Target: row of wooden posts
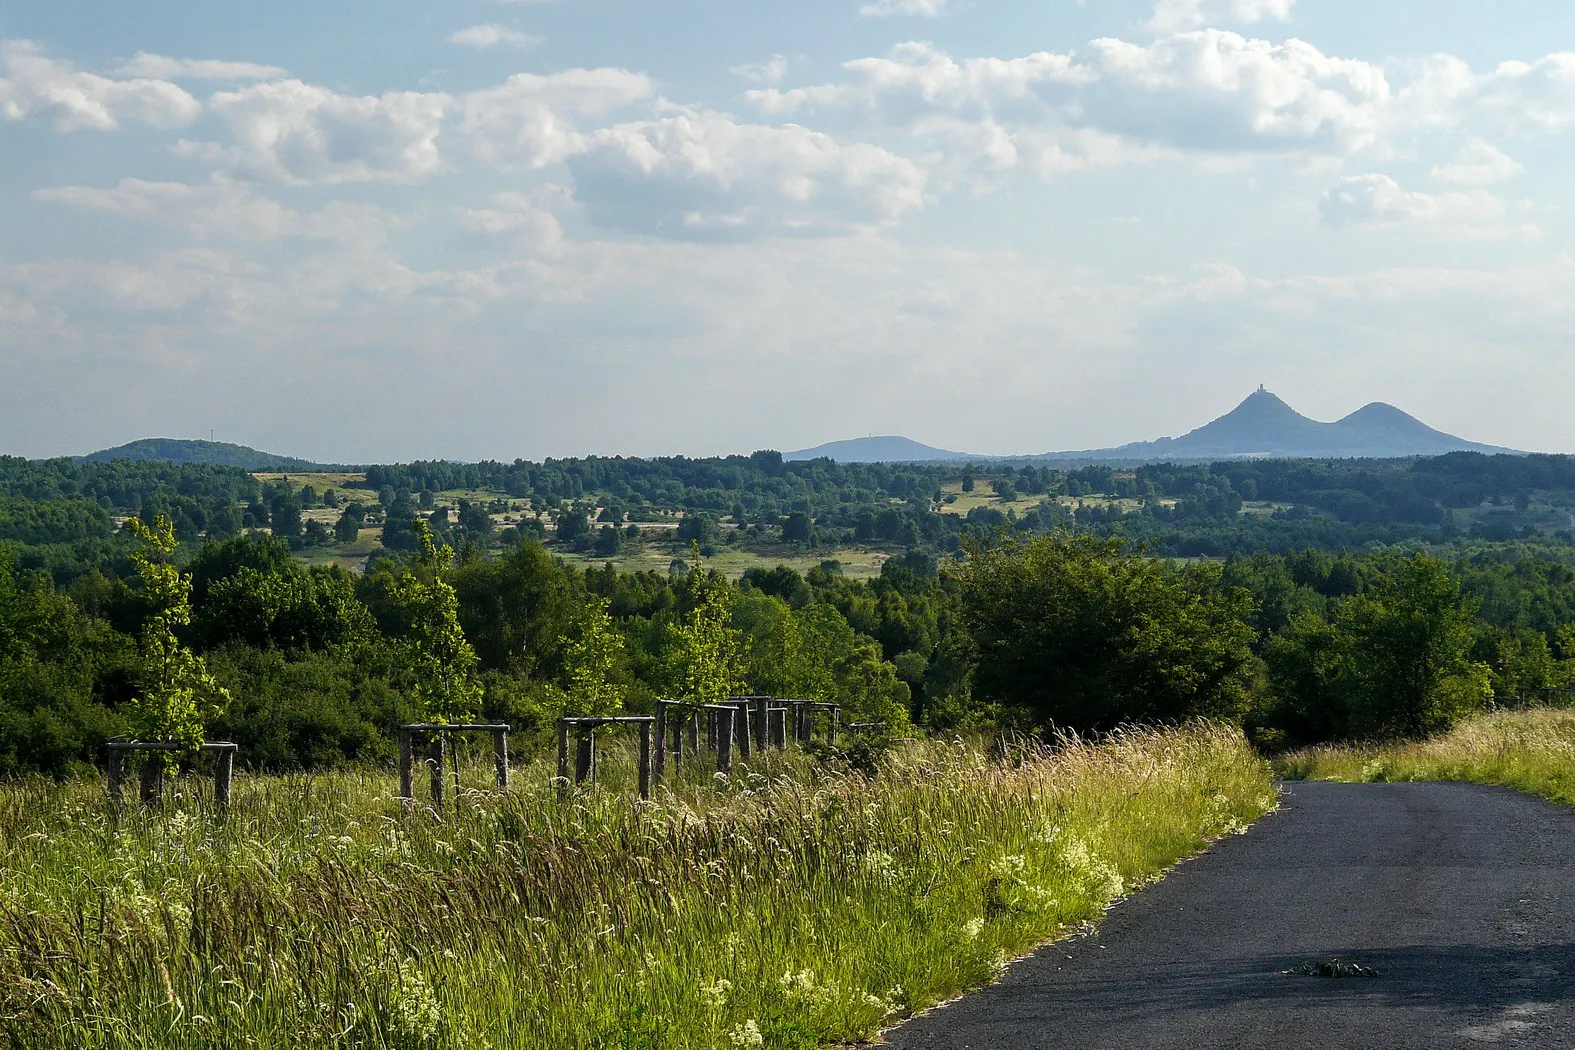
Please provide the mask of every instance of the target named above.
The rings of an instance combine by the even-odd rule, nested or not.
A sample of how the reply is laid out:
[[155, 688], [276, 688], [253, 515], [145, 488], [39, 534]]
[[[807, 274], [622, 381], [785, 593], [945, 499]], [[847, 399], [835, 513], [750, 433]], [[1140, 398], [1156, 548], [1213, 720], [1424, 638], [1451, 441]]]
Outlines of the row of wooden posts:
[[[735, 697], [718, 704], [663, 700], [657, 702], [654, 716], [566, 717], [558, 721], [557, 775], [563, 788], [595, 781], [597, 761], [596, 731], [608, 727], [630, 727], [639, 732], [638, 793], [646, 800], [666, 774], [669, 755], [675, 767], [688, 756], [700, 757], [702, 725], [707, 751], [714, 753], [717, 772], [731, 773], [735, 754], [747, 761], [752, 752], [785, 748], [789, 738], [807, 744], [814, 738], [818, 718], [827, 743], [835, 743], [840, 726], [840, 705], [812, 701], [763, 697]], [[488, 724], [415, 724], [400, 727], [400, 798], [413, 800], [417, 744], [425, 744], [431, 799], [436, 807], [443, 807], [450, 771], [456, 792], [459, 787], [457, 763], [451, 738], [454, 733], [487, 733], [493, 735], [497, 786], [502, 791], [509, 787], [508, 726]]]
[[[675, 768], [687, 758], [700, 758], [702, 725], [707, 752], [714, 754], [717, 773], [732, 773], [735, 753], [746, 762], [753, 752], [786, 748], [789, 738], [803, 745], [813, 741], [818, 721], [826, 741], [835, 744], [841, 725], [839, 704], [748, 695], [716, 704], [667, 700], [657, 701], [654, 715], [595, 718], [566, 716], [558, 721], [557, 776], [562, 787], [596, 782], [596, 730], [613, 726], [635, 727], [639, 735], [638, 788], [641, 799], [647, 799], [666, 774], [669, 756]], [[420, 723], [399, 726], [399, 798], [413, 800], [417, 746], [424, 746], [431, 801], [439, 810], [444, 806], [449, 772], [457, 795], [459, 774], [454, 734], [483, 733], [493, 736], [496, 787], [507, 791], [510, 777], [507, 724], [457, 723]], [[162, 797], [164, 766], [159, 754], [186, 750], [181, 744], [131, 741], [109, 742], [108, 794], [113, 804], [122, 802], [129, 758], [141, 753], [140, 801], [151, 805]], [[214, 797], [219, 806], [229, 805], [237, 745], [226, 741], [201, 744], [201, 751], [215, 754]], [[874, 725], [854, 724], [848, 729], [864, 729]], [[570, 738], [575, 742], [571, 767]]]

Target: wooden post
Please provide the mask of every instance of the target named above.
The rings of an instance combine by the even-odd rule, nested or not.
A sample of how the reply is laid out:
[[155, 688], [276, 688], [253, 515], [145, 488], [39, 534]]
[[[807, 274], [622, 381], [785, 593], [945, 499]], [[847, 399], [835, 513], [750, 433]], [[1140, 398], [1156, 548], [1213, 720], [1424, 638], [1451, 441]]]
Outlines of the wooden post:
[[769, 727], [768, 729], [770, 697], [758, 697], [753, 717], [755, 745], [759, 751], [764, 752], [768, 746]]
[[685, 733], [690, 713], [681, 708], [678, 712], [676, 721], [672, 724], [673, 750], [673, 761], [675, 772], [679, 767], [686, 752]]
[[769, 734], [772, 746], [779, 750], [786, 749], [787, 736], [786, 732], [787, 712], [785, 708], [780, 707], [768, 710]]
[[443, 811], [445, 796], [445, 771], [444, 767], [445, 751], [445, 735], [439, 731], [432, 731], [427, 760], [430, 776], [430, 794], [433, 805], [439, 812]]
[[750, 713], [751, 701], [746, 698], [735, 703], [735, 711], [732, 717], [734, 728], [734, 734], [740, 758], [747, 762], [751, 756], [752, 748], [750, 729]]
[[494, 741], [496, 781], [499, 789], [506, 792], [509, 788], [510, 772], [508, 745], [508, 730], [494, 730]]
[[653, 723], [643, 721], [639, 726], [640, 737], [639, 748], [639, 777], [638, 782], [640, 798], [650, 800], [652, 785], [652, 735]]
[[653, 783], [659, 783], [665, 773], [667, 746], [667, 722], [666, 718], [667, 706], [666, 701], [657, 701], [655, 705], [653, 733], [655, 740], [654, 766], [652, 772]]
[[595, 782], [595, 744], [594, 731], [584, 731], [577, 741], [575, 771], [575, 785], [583, 784], [586, 780], [590, 780], [593, 786]]
[[568, 748], [569, 726], [569, 720], [561, 717], [558, 723], [558, 752], [557, 775], [560, 797], [567, 797], [569, 780], [569, 752]]
[[413, 801], [413, 744], [411, 730], [401, 729], [398, 731], [399, 761], [399, 798], [408, 801]]
[[700, 751], [699, 740], [699, 732], [700, 712], [691, 710], [687, 720], [688, 742], [688, 749], [691, 754], [698, 757]]
[[215, 773], [214, 796], [216, 804], [222, 808], [228, 808], [231, 799], [235, 751], [232, 747], [218, 751]]
[[716, 736], [717, 744], [717, 771], [726, 775], [732, 772], [732, 761], [733, 724], [735, 709], [727, 708], [719, 711], [711, 712], [714, 717], [713, 721], [717, 728]]
[[718, 751], [718, 713], [708, 709], [705, 713], [707, 736], [707, 750]]
[[828, 743], [835, 745], [840, 727], [840, 707], [836, 707], [831, 709], [829, 717], [828, 730]]
[[120, 748], [110, 747], [108, 753], [107, 786], [108, 800], [112, 806], [117, 808], [123, 803], [123, 786], [126, 763], [126, 751]]
[[152, 805], [161, 801], [164, 775], [164, 755], [160, 752], [152, 751], [146, 753], [141, 770], [140, 794], [141, 802], [145, 805]]

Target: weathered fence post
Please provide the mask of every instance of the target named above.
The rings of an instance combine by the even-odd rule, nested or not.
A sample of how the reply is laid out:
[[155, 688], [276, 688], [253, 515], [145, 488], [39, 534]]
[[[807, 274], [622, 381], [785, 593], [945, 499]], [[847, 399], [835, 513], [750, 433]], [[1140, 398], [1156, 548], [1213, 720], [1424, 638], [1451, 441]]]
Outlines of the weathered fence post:
[[582, 784], [588, 780], [595, 786], [596, 768], [596, 754], [594, 730], [586, 730], [578, 737], [576, 747], [575, 780], [576, 785]]
[[505, 791], [509, 788], [510, 776], [510, 766], [508, 746], [508, 730], [494, 730], [494, 741], [496, 781], [498, 788]]
[[730, 719], [733, 731], [732, 735], [740, 758], [747, 762], [751, 754], [750, 725], [749, 711], [750, 702], [747, 698], [731, 701], [731, 705], [734, 709]]
[[399, 798], [408, 801], [413, 801], [413, 769], [414, 765], [412, 731], [402, 728], [398, 731], [399, 761]]
[[837, 740], [838, 733], [840, 726], [840, 707], [833, 707], [830, 711], [828, 727], [828, 743], [835, 745]]
[[726, 775], [732, 772], [732, 761], [733, 723], [736, 708], [725, 707], [720, 710], [712, 712], [713, 722], [717, 729], [716, 735], [717, 747], [717, 771]]
[[561, 717], [558, 724], [558, 747], [557, 778], [559, 782], [559, 790], [560, 798], [566, 798], [568, 794], [569, 778], [570, 773], [568, 744], [569, 732], [569, 720]]
[[690, 754], [698, 756], [700, 752], [699, 733], [700, 711], [691, 711], [687, 717], [688, 749]]
[[152, 805], [161, 801], [164, 775], [164, 762], [162, 754], [151, 752], [144, 759], [140, 773], [140, 801], [145, 805]]
[[111, 745], [108, 751], [107, 788], [110, 805], [117, 808], [123, 803], [123, 787], [126, 764], [126, 756], [124, 750]]
[[[680, 767], [686, 751], [685, 734], [690, 714], [681, 708], [677, 711], [677, 718], [672, 727], [672, 738], [673, 760], [675, 771]], [[690, 754], [694, 753], [691, 749]]]
[[638, 789], [641, 798], [647, 800], [651, 798], [652, 782], [652, 735], [653, 723], [643, 721], [640, 725]]
[[787, 741], [786, 727], [787, 721], [787, 709], [779, 706], [768, 710], [769, 735], [772, 746], [779, 750], [785, 750]]
[[667, 705], [665, 701], [657, 701], [655, 705], [653, 734], [655, 745], [654, 764], [652, 772], [653, 782], [659, 784], [665, 773], [667, 746]]
[[707, 740], [707, 749], [713, 751], [718, 750], [718, 723], [717, 712], [708, 709], [705, 713]]
[[227, 808], [230, 803], [232, 788], [235, 752], [235, 747], [227, 747], [218, 751], [215, 771], [214, 796], [216, 804], [222, 808]]
[[445, 735], [440, 731], [433, 731], [429, 745], [427, 762], [430, 775], [430, 797], [435, 809], [441, 812], [444, 806], [445, 796], [445, 771], [444, 767], [445, 751]]
[[752, 719], [754, 727], [755, 747], [763, 753], [768, 747], [769, 727], [769, 697], [757, 697]]

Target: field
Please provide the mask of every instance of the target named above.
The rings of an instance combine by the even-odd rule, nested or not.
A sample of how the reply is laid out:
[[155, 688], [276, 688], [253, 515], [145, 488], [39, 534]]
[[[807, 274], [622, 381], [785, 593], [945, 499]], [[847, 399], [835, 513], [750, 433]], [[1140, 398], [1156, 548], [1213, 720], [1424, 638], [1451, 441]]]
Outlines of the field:
[[606, 763], [599, 790], [559, 801], [540, 759], [516, 767], [518, 786], [505, 797], [484, 790], [481, 769], [444, 819], [422, 807], [404, 812], [389, 775], [369, 770], [308, 777], [241, 778], [227, 816], [187, 794], [160, 811], [107, 812], [101, 782], [22, 782], [0, 788], [0, 1042], [18, 1048], [376, 1047], [381, 1048], [803, 1048], [865, 1040], [906, 1015], [991, 979], [1014, 957], [1100, 916], [1110, 902], [1276, 805], [1267, 770], [1233, 729], [1200, 726], [1018, 753], [1003, 765], [963, 741], [914, 743], [890, 754], [873, 777], [816, 765], [795, 749], [718, 780], [694, 764], [650, 805], [630, 804], [628, 756]]
[[[837, 560], [844, 575], [855, 578], [877, 577], [890, 553], [866, 548], [843, 548], [806, 554], [789, 547], [782, 547], [780, 553], [718, 545], [713, 555], [704, 559], [705, 566], [735, 580], [752, 568], [771, 569], [784, 564], [802, 573], [828, 560]], [[621, 572], [652, 570], [665, 575], [674, 559], [687, 560], [690, 553], [678, 544], [637, 545], [610, 559], [555, 550], [553, 555], [573, 565], [599, 567], [610, 561]]]
[[1533, 709], [1520, 711], [1497, 711], [1466, 721], [1447, 734], [1420, 742], [1319, 747], [1291, 753], [1277, 764], [1286, 779], [1321, 779], [1347, 782], [1458, 781], [1509, 787], [1575, 806], [1575, 711], [1564, 709]]

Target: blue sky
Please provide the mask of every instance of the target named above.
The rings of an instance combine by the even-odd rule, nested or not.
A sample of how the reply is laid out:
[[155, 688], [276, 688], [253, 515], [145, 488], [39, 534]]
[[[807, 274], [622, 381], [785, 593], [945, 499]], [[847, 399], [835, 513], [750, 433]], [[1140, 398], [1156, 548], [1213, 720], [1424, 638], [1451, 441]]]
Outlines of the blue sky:
[[1093, 447], [1180, 433], [1231, 407], [1262, 381], [1304, 412], [1327, 420], [1382, 399], [1465, 437], [1539, 450], [1575, 451], [1570, 174], [1575, 120], [1575, 9], [1518, 0], [1151, 0], [804, 0], [798, 3], [576, 0], [350, 3], [64, 5], [6, 0], [0, 21], [0, 452], [36, 456], [81, 452], [146, 435], [207, 436], [328, 460], [748, 452], [868, 433], [902, 433], [944, 447], [1006, 454]]

